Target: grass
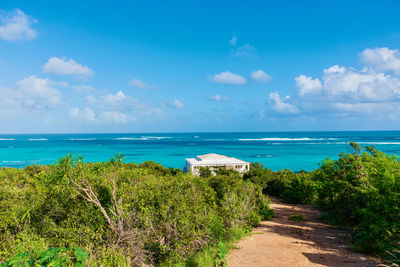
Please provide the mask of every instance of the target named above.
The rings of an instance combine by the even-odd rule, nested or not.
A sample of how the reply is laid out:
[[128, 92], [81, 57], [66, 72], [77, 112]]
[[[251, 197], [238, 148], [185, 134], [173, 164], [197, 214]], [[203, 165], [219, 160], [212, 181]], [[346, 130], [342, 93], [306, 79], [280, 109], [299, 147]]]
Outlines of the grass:
[[233, 228], [229, 238], [223, 241], [218, 241], [213, 245], [207, 246], [197, 253], [187, 261], [173, 264], [172, 267], [207, 267], [222, 266], [226, 266], [226, 256], [230, 250], [235, 249], [235, 243], [239, 240], [248, 235], [250, 232], [247, 228], [240, 227]]
[[297, 213], [292, 213], [294, 214], [290, 215], [289, 220], [290, 220], [298, 222], [303, 221], [305, 220], [303, 216], [301, 214]]

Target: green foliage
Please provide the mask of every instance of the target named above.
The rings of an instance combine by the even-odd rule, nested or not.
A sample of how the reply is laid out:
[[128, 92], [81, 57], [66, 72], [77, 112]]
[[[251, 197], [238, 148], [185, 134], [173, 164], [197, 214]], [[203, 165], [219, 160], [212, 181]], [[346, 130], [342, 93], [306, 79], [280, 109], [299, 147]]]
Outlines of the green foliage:
[[284, 200], [289, 203], [303, 204], [307, 204], [312, 203], [316, 195], [316, 190], [317, 188], [312, 176], [312, 175], [304, 171], [291, 176], [291, 180], [286, 183], [285, 190], [281, 193], [280, 197]]
[[227, 251], [228, 251], [226, 246], [223, 242], [219, 241], [218, 240], [217, 247], [217, 254], [215, 260], [215, 266], [225, 266], [226, 264], [226, 259]]
[[[122, 154], [105, 163], [84, 163], [82, 159], [69, 156], [62, 159], [55, 165], [43, 166], [33, 165], [22, 169], [0, 168], [0, 260], [3, 266], [35, 266], [30, 264], [48, 260], [69, 264], [82, 263], [92, 266], [172, 265], [187, 260], [197, 266], [224, 265], [228, 242], [255, 226], [263, 219], [269, 219], [274, 215], [263, 192], [280, 198], [287, 202], [302, 204], [318, 203], [325, 212], [325, 217], [333, 223], [351, 228], [355, 248], [367, 252], [378, 253], [395, 262], [399, 262], [400, 241], [400, 162], [397, 156], [384, 154], [373, 147], [367, 147], [365, 152], [357, 143], [352, 143], [350, 153], [342, 153], [337, 160], [325, 160], [319, 169], [312, 172], [272, 171], [257, 163], [251, 165], [250, 171], [242, 176], [237, 172], [222, 168], [216, 171], [216, 177], [203, 170], [201, 177], [194, 177], [177, 169], [166, 168], [159, 164], [148, 161], [139, 165], [122, 163]], [[75, 253], [77, 246], [87, 251], [90, 257]]]
[[86, 262], [88, 258], [88, 254], [83, 249], [76, 247], [66, 249], [68, 248], [50, 248], [36, 256], [35, 255], [31, 255], [27, 252], [22, 253], [15, 256], [6, 262], [0, 264], [1, 267], [20, 267], [25, 266], [29, 267], [54, 266], [54, 267], [61, 266], [70, 266], [81, 267], [86, 266]]
[[92, 266], [127, 266], [171, 264], [189, 259], [196, 253], [208, 247], [213, 248], [213, 262], [219, 249], [222, 260], [224, 253], [218, 244], [237, 235], [236, 229], [250, 229], [269, 213], [268, 203], [258, 186], [249, 181], [243, 181], [236, 172], [224, 170], [216, 176], [196, 177], [173, 168], [168, 169], [154, 162], [146, 162], [139, 165], [122, 163], [122, 155], [118, 155], [108, 162], [100, 163], [84, 163], [82, 158], [70, 156], [61, 159], [56, 165], [42, 166], [29, 166], [24, 169], [0, 168], [0, 262], [16, 260], [22, 262], [52, 260], [59, 262], [77, 262], [83, 260], [72, 247], [80, 247], [90, 255], [85, 264]]
[[330, 221], [338, 224], [351, 226], [353, 230], [353, 239], [357, 249], [367, 252], [382, 253], [386, 251], [394, 251], [399, 249], [400, 233], [400, 159], [393, 155], [389, 155], [367, 146], [367, 152], [363, 152], [358, 144], [352, 143], [352, 153], [341, 153], [338, 160], [325, 160], [320, 169], [315, 172], [315, 179], [318, 184], [318, 200], [321, 207], [325, 210]]
[[200, 167], [199, 174], [199, 176], [203, 178], [210, 177], [212, 174], [211, 170], [209, 168], [205, 167]]
[[294, 213], [289, 216], [289, 220], [300, 222], [300, 221], [304, 221], [304, 217], [300, 214], [298, 213]]
[[266, 198], [264, 202], [262, 204], [259, 212], [262, 218], [262, 220], [269, 220], [273, 218], [274, 217], [274, 213], [273, 209], [269, 207], [270, 202], [268, 198]]
[[266, 187], [268, 182], [271, 180], [272, 172], [270, 169], [266, 169], [261, 163], [255, 162], [257, 163], [251, 163], [250, 166], [250, 170], [243, 175], [243, 180], [248, 180], [264, 188]]
[[216, 175], [221, 176], [230, 176], [232, 178], [241, 178], [240, 173], [237, 171], [233, 169], [228, 169], [224, 166], [219, 166], [215, 171]]
[[250, 171], [243, 175], [243, 179], [251, 181], [256, 184], [260, 185], [263, 189], [264, 193], [269, 195], [278, 197], [289, 203], [302, 204], [307, 204], [312, 203], [316, 195], [316, 185], [313, 179], [312, 173], [309, 173], [305, 171], [298, 172], [294, 172], [285, 169], [281, 171], [277, 171], [273, 172], [269, 169], [264, 168], [263, 164], [257, 163], [252, 163], [250, 167]]
[[341, 153], [337, 160], [325, 159], [320, 168], [312, 172], [294, 172], [287, 170], [273, 172], [265, 168], [260, 164], [252, 164], [249, 172], [243, 176], [244, 180], [249, 180], [263, 187], [263, 192], [269, 195], [278, 197], [287, 203], [306, 204], [317, 203], [326, 213], [322, 216], [331, 223], [352, 229], [352, 235], [355, 249], [371, 253], [377, 253], [398, 262], [400, 247], [400, 162], [398, 157], [394, 155], [389, 155], [379, 151], [374, 147], [366, 147], [366, 153], [358, 143], [350, 142], [350, 153]]

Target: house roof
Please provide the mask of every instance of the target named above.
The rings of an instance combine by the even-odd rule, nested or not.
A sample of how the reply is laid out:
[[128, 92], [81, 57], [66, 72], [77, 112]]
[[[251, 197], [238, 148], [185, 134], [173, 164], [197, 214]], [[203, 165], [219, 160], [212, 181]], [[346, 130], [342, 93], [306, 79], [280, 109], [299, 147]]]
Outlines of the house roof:
[[212, 165], [241, 164], [248, 164], [250, 163], [236, 158], [226, 156], [213, 153], [209, 153], [211, 154], [200, 155], [195, 158], [187, 158], [186, 161], [190, 163], [192, 165], [204, 165], [202, 166]]

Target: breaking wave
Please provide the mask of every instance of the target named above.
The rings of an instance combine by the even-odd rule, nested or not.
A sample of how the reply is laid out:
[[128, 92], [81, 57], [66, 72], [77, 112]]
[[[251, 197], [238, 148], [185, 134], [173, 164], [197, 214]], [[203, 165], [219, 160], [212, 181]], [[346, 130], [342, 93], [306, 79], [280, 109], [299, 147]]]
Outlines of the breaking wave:
[[357, 143], [362, 144], [366, 144], [381, 145], [400, 145], [400, 142], [357, 142]]
[[116, 138], [113, 140], [130, 140], [141, 141], [152, 140], [156, 140], [169, 139], [173, 137], [166, 137], [150, 136], [143, 136], [141, 137], [126, 137]]
[[85, 141], [96, 140], [96, 138], [71, 138], [68, 140], [73, 141]]
[[[310, 138], [304, 137], [302, 138], [264, 138], [246, 139], [237, 139], [240, 141], [314, 141], [323, 140], [327, 140], [328, 139], [321, 138]], [[335, 140], [338, 138], [328, 138], [329, 141], [330, 140]]]

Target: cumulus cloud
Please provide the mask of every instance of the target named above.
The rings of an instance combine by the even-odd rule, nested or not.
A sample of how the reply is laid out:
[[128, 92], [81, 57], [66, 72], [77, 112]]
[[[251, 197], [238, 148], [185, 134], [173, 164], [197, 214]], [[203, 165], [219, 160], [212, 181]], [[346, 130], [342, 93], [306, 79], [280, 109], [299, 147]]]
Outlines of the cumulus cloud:
[[372, 49], [365, 49], [360, 55], [365, 63], [369, 65], [360, 70], [353, 68], [335, 65], [323, 70], [323, 72], [320, 78], [314, 78], [301, 75], [295, 78], [298, 91], [297, 105], [299, 106], [302, 113], [308, 113], [309, 115], [332, 114], [339, 114], [349, 116], [359, 115], [395, 117], [400, 115], [400, 78], [391, 74], [396, 73], [397, 50], [389, 50], [386, 48], [376, 48]]
[[271, 76], [270, 76], [264, 72], [264, 71], [260, 69], [260, 70], [253, 71], [251, 74], [252, 79], [257, 81], [264, 82], [269, 82], [271, 80]]
[[133, 79], [129, 81], [129, 84], [140, 89], [147, 90], [151, 90], [156, 89], [156, 87], [152, 85], [142, 81], [138, 79]]
[[123, 91], [119, 90], [118, 92], [114, 93], [103, 95], [97, 98], [90, 95], [86, 98], [89, 103], [93, 105], [98, 109], [104, 111], [122, 111], [127, 112], [135, 110], [141, 109], [141, 105], [138, 99], [126, 95]]
[[121, 112], [115, 111], [101, 111], [97, 113], [92, 109], [87, 107], [81, 110], [81, 109], [75, 107], [70, 109], [70, 116], [71, 118], [94, 124], [125, 124], [135, 121], [135, 117]]
[[[161, 107], [143, 103], [136, 98], [126, 94], [121, 89], [120, 91], [101, 95], [89, 95], [85, 97], [86, 105], [83, 107], [73, 107], [70, 111], [69, 117], [95, 125], [123, 124], [127, 124], [136, 121], [136, 118], [144, 118], [148, 117], [153, 118], [154, 114], [159, 118], [165, 116], [165, 112], [161, 108]], [[171, 102], [169, 107], [180, 108], [184, 105], [178, 100]], [[165, 105], [164, 108], [168, 108]]]
[[76, 107], [70, 109], [70, 116], [75, 119], [81, 119], [88, 122], [95, 122], [96, 120], [96, 115], [95, 113], [92, 109], [88, 108], [87, 107], [82, 110]]
[[236, 35], [234, 35], [229, 41], [229, 43], [231, 47], [230, 54], [236, 57], [257, 57], [256, 51], [258, 50], [252, 45], [248, 43], [243, 45], [237, 45], [238, 43], [238, 39]]
[[132, 122], [136, 120], [136, 118], [133, 113], [138, 111], [142, 109], [142, 105], [138, 99], [126, 95], [123, 91], [119, 90], [118, 92], [114, 93], [107, 94], [96, 97], [92, 95], [87, 96], [86, 100], [90, 107], [86, 107], [81, 109], [76, 107], [72, 108], [70, 112], [70, 117], [74, 118], [94, 124], [127, 124], [128, 122]]
[[336, 65], [326, 69], [325, 68], [322, 78], [323, 84], [322, 91], [330, 100], [339, 100], [343, 99], [357, 101], [386, 101], [396, 99], [398, 99], [400, 95], [400, 80], [397, 78], [388, 74], [378, 73], [368, 69], [364, 69], [360, 71], [352, 68], [341, 67]]
[[22, 10], [17, 9], [13, 12], [0, 14], [0, 39], [8, 41], [12, 41], [29, 40], [33, 39], [37, 36], [37, 32], [31, 26], [38, 21], [29, 17]]
[[76, 91], [74, 92], [80, 93], [84, 93], [89, 94], [94, 92], [95, 90], [96, 89], [88, 85], [76, 85], [71, 87]]
[[279, 94], [279, 93], [275, 91], [270, 93], [268, 99], [268, 104], [270, 105], [271, 109], [275, 111], [276, 112], [286, 114], [296, 114], [300, 112], [299, 108], [294, 105], [284, 101], [290, 100], [290, 96], [286, 96], [282, 99]]
[[321, 81], [318, 78], [314, 79], [311, 78], [304, 75], [301, 75], [295, 78], [297, 88], [299, 89], [299, 93], [302, 97], [303, 96], [310, 93], [318, 93], [321, 91], [322, 87]]
[[385, 72], [391, 72], [396, 75], [400, 75], [400, 51], [397, 49], [390, 49], [386, 47], [381, 48], [374, 48], [372, 49], [368, 48], [363, 51], [360, 55], [361, 60], [374, 69], [378, 71]]
[[323, 70], [320, 77], [310, 77], [305, 75], [301, 75], [295, 78], [297, 90], [297, 94], [293, 94], [293, 102], [287, 97], [282, 99], [277, 92], [270, 93], [268, 100], [270, 110], [277, 112], [274, 115], [285, 114], [300, 114], [311, 118], [335, 116], [355, 118], [361, 118], [361, 117], [373, 119], [392, 118], [398, 119], [400, 115], [400, 68], [400, 51], [397, 49], [390, 49], [384, 48], [365, 49], [360, 55], [360, 59], [366, 65], [360, 69], [335, 65]]
[[215, 76], [211, 79], [215, 82], [218, 83], [229, 84], [242, 85], [246, 83], [246, 79], [245, 78], [241, 76], [228, 71], [227, 71], [222, 72], [222, 73], [214, 75]]
[[217, 94], [215, 95], [211, 95], [209, 98], [209, 100], [217, 102], [229, 102], [230, 100], [231, 99], [225, 96], [221, 96]]
[[237, 43], [238, 39], [236, 35], [234, 35], [230, 40], [229, 42], [231, 46], [235, 46]]
[[256, 49], [253, 45], [249, 44], [245, 44], [245, 45], [240, 46], [232, 50], [231, 51], [232, 54], [238, 57], [247, 57], [256, 56]]
[[62, 94], [56, 87], [64, 87], [68, 85], [65, 83], [60, 83], [54, 82], [48, 79], [42, 79], [33, 75], [16, 82], [20, 89], [16, 93], [16, 94], [22, 107], [35, 110], [40, 110], [47, 109], [51, 107], [56, 106], [60, 102]]
[[57, 89], [68, 85], [62, 82], [55, 82], [45, 78], [39, 78], [32, 75], [17, 82], [17, 88], [13, 89], [0, 87], [0, 95], [2, 96], [0, 99], [0, 113], [12, 113], [22, 111], [38, 111], [49, 110], [57, 107], [61, 104], [62, 98], [62, 93]]
[[63, 58], [51, 57], [45, 64], [42, 68], [43, 72], [48, 73], [50, 73], [60, 75], [69, 75], [74, 76], [78, 78], [88, 78], [93, 77], [94, 73], [89, 67], [81, 65], [72, 59]]
[[183, 103], [179, 100], [178, 99], [174, 99], [173, 101], [169, 103], [169, 106], [175, 109], [182, 109], [184, 107]]

